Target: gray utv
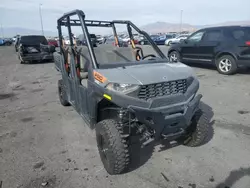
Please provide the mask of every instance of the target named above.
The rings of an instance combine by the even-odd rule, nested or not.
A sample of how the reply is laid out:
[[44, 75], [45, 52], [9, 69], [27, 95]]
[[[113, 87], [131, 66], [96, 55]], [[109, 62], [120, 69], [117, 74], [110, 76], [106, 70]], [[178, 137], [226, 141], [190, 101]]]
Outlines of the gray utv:
[[[97, 144], [102, 162], [106, 170], [110, 174], [119, 174], [125, 172], [130, 163], [130, 153], [131, 135], [135, 135], [140, 138], [140, 145], [144, 147], [154, 141], [167, 140], [171, 141], [178, 140], [182, 140], [184, 145], [195, 147], [201, 145], [204, 141], [208, 133], [209, 123], [205, 114], [199, 106], [201, 95], [197, 93], [199, 87], [199, 83], [191, 68], [181, 63], [170, 63], [147, 33], [141, 30], [129, 21], [107, 21], [85, 20], [85, 14], [80, 10], [75, 10], [65, 14], [58, 20], [58, 27], [60, 51], [54, 53], [54, 57], [56, 69], [61, 72], [63, 78], [58, 81], [58, 89], [60, 102], [63, 106], [67, 106], [71, 105], [83, 118], [90, 128], [95, 129]], [[116, 43], [115, 45], [102, 44], [94, 48], [91, 42], [88, 27], [110, 27], [113, 31]], [[86, 39], [86, 45], [82, 46], [76, 46], [72, 38], [70, 38], [70, 46], [63, 47], [62, 26], [66, 26], [70, 37], [72, 32], [71, 30], [73, 26], [80, 26]], [[115, 25], [122, 24], [126, 26], [131, 40], [131, 46], [125, 47], [120, 47]], [[145, 37], [151, 46], [136, 46], [134, 43], [133, 34], [134, 30]], [[72, 19], [72, 16], [77, 16], [78, 19]]]

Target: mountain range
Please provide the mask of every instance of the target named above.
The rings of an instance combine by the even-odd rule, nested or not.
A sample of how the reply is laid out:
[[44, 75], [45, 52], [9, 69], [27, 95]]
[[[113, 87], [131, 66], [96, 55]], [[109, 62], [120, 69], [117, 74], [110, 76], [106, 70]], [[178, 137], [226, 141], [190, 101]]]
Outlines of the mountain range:
[[171, 32], [175, 32], [186, 31], [193, 32], [197, 30], [198, 29], [209, 27], [217, 26], [221, 26], [238, 25], [246, 25], [250, 26], [250, 20], [246, 21], [241, 21], [227, 22], [210, 25], [193, 25], [186, 23], [181, 23], [183, 24], [177, 23], [157, 22], [151, 23], [140, 27], [142, 29], [150, 33], [158, 33]]
[[[141, 26], [140, 28], [150, 33], [157, 33], [172, 32], [187, 31], [193, 32], [194, 31], [201, 28], [216, 26], [220, 26], [237, 25], [249, 25], [250, 27], [250, 20], [245, 20], [247, 21], [241, 21], [227, 22], [210, 25], [193, 25], [186, 23], [181, 23], [183, 24], [178, 23], [158, 22], [151, 23]], [[0, 31], [0, 36], [2, 35], [6, 37], [12, 37], [18, 34], [21, 35], [25, 35], [29, 34], [38, 35], [42, 34], [41, 30], [31, 29], [16, 27], [9, 27], [7, 28], [3, 28], [1, 33]], [[44, 35], [49, 36], [57, 36], [57, 31], [44, 31]]]

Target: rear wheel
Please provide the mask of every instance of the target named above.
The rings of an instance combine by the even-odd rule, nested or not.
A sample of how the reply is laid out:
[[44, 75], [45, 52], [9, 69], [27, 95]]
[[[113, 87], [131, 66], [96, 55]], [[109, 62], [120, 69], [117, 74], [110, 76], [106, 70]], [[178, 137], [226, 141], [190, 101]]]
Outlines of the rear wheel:
[[216, 60], [216, 66], [219, 73], [226, 75], [231, 75], [236, 73], [238, 68], [235, 60], [231, 55], [224, 55], [222, 56]]
[[112, 175], [119, 174], [123, 173], [127, 168], [129, 164], [129, 153], [127, 141], [126, 139], [122, 137], [122, 132], [116, 120], [110, 119], [106, 119], [104, 120], [99, 122], [96, 126], [96, 136], [97, 144], [100, 156], [105, 169], [108, 173]]
[[170, 62], [179, 62], [180, 60], [180, 56], [179, 52], [175, 51], [171, 51], [173, 52], [170, 52], [169, 57]]
[[60, 103], [64, 106], [70, 106], [70, 104], [67, 99], [67, 94], [65, 90], [65, 88], [63, 84], [63, 81], [62, 80], [58, 80], [58, 92]]

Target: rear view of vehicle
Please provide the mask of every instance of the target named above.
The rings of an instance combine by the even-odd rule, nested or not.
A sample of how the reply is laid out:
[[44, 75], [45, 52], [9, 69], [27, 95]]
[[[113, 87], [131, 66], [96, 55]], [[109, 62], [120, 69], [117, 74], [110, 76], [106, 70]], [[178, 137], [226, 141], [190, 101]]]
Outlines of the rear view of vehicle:
[[[232, 46], [230, 51], [234, 52], [232, 53], [233, 57], [228, 58], [224, 58], [224, 63], [226, 64], [223, 64], [223, 59], [220, 60], [220, 66], [224, 67], [224, 69], [219, 69], [219, 71], [223, 71], [224, 70], [226, 71], [230, 69], [231, 68], [230, 72], [233, 73], [235, 73], [236, 72], [238, 67], [244, 67], [242, 66], [250, 67], [250, 27], [234, 27], [230, 29], [226, 29], [225, 32], [226, 38], [229, 40], [233, 40], [233, 43], [231, 43], [236, 45]], [[225, 62], [227, 61], [228, 63]]]
[[45, 61], [49, 61], [53, 60], [53, 52], [55, 51], [55, 47], [50, 45], [49, 45], [47, 40], [44, 36], [34, 35], [29, 35], [25, 36], [21, 36], [18, 42], [17, 46], [18, 58], [20, 59], [21, 63], [27, 62], [40, 61], [38, 62], [45, 60]]
[[[91, 43], [93, 44], [93, 47], [97, 47], [97, 45], [98, 41], [96, 35], [94, 34], [90, 34]], [[86, 45], [87, 43], [84, 35], [80, 35], [79, 37], [80, 43], [80, 45]]]

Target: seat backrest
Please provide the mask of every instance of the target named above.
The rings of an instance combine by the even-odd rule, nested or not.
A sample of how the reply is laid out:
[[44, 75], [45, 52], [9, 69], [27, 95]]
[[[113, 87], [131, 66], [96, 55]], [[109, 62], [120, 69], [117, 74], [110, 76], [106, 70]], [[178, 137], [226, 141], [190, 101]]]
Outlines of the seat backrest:
[[88, 49], [86, 46], [77, 46], [76, 50], [78, 54], [79, 52], [80, 56], [80, 71], [83, 72], [88, 72], [88, 66], [91, 62], [91, 60]]
[[133, 61], [137, 60], [135, 58], [134, 50], [130, 47], [121, 47], [117, 48], [112, 52], [115, 53], [116, 57], [116, 62], [122, 62], [126, 61], [125, 62]]

